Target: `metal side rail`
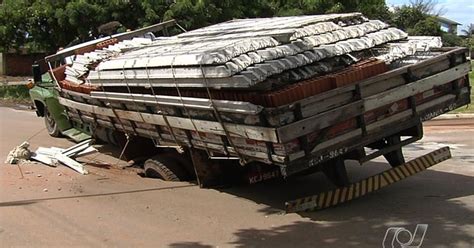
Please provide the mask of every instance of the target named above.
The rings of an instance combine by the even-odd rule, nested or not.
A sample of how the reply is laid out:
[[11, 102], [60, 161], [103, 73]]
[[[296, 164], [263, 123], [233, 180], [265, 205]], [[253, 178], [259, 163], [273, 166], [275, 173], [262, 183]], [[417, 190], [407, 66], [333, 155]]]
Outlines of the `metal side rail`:
[[430, 167], [448, 159], [451, 158], [451, 155], [449, 147], [444, 147], [417, 158], [399, 166], [390, 169], [355, 183], [311, 196], [301, 198], [291, 201], [285, 202], [285, 209], [287, 213], [319, 210], [335, 206], [361, 197], [413, 175], [425, 170]]

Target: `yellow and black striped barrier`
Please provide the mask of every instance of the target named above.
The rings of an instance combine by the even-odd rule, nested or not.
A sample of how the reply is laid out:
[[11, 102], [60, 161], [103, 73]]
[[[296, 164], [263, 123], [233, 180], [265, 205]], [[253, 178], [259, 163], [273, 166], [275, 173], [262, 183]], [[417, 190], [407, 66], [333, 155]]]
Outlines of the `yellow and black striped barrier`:
[[349, 185], [325, 192], [291, 201], [285, 203], [286, 211], [287, 213], [318, 210], [334, 206], [356, 199], [394, 183], [425, 170], [430, 167], [452, 157], [451, 155], [449, 147], [444, 147], [437, 150], [417, 158], [406, 163], [360, 181]]

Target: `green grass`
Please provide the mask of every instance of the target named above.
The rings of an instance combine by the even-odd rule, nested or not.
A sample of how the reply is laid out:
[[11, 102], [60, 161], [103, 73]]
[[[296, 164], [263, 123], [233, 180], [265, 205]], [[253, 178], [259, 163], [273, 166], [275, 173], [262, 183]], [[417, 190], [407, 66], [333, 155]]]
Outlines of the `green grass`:
[[3, 103], [29, 103], [30, 101], [30, 97], [28, 91], [30, 90], [24, 85], [10, 85], [6, 86], [1, 84], [0, 89], [0, 101]]
[[[473, 107], [474, 101], [474, 91], [472, 88], [474, 88], [474, 71], [470, 71], [469, 75], [469, 79], [471, 87], [471, 92], [470, 98], [471, 100], [471, 104], [467, 106], [464, 106], [455, 110], [450, 112], [451, 113], [457, 114], [458, 113], [474, 113], [474, 105]], [[471, 61], [471, 67], [474, 68], [474, 61]]]

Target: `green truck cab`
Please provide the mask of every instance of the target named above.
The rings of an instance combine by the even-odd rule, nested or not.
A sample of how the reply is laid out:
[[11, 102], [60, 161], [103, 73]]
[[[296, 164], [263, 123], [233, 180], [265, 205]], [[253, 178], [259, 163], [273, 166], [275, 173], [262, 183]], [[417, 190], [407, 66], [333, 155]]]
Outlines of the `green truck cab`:
[[38, 65], [33, 65], [34, 86], [29, 90], [29, 94], [36, 111], [37, 117], [43, 117], [45, 125], [49, 135], [55, 137], [65, 136], [72, 139], [77, 142], [90, 138], [91, 128], [89, 125], [77, 123], [70, 121], [66, 114], [66, 109], [58, 102], [59, 89], [48, 71], [41, 75]]

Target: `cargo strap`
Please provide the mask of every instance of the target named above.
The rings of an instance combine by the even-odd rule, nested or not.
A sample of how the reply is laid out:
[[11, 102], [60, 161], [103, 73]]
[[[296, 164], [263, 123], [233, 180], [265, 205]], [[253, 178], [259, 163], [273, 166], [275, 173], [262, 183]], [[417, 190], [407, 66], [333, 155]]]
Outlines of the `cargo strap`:
[[425, 170], [434, 165], [451, 158], [451, 155], [449, 147], [444, 147], [410, 161], [406, 163], [388, 170], [347, 186], [310, 196], [291, 201], [285, 203], [285, 208], [287, 213], [310, 211], [314, 211], [323, 209], [341, 204], [361, 197], [413, 175]]
[[[110, 107], [115, 117], [119, 123], [124, 133], [127, 134], [129, 133], [127, 129], [125, 127], [122, 121], [117, 114], [115, 109], [111, 103], [110, 106]], [[102, 81], [100, 81], [100, 88], [101, 88], [103, 93], [105, 93], [105, 89], [103, 85]], [[111, 122], [114, 129], [116, 129], [115, 125], [114, 124], [115, 121], [111, 118], [109, 118]], [[98, 77], [100, 80], [100, 71], [98, 71]], [[109, 102], [108, 97], [106, 97], [106, 103]], [[136, 131], [135, 130], [132, 126], [134, 133], [136, 133]]]
[[[134, 95], [131, 90], [130, 85], [129, 87], [127, 76], [126, 78], [125, 64], [124, 64], [122, 69], [123, 77], [123, 81], [124, 81], [129, 94], [130, 94], [133, 103], [136, 108], [136, 113], [137, 111], [143, 123], [147, 123], [146, 122], [143, 116], [141, 110], [140, 112], [139, 106], [136, 101]], [[153, 139], [153, 138], [150, 134], [150, 138]]]
[[[176, 79], [174, 67], [174, 62], [176, 58], [176, 56], [174, 56], [170, 65], [171, 67], [172, 74], [173, 78], [173, 82], [179, 97], [181, 103], [188, 118], [192, 124], [197, 136], [198, 136], [199, 140], [203, 143], [205, 150], [209, 158], [211, 156], [211, 152], [210, 152], [208, 147], [201, 135], [192, 117], [191, 116], [190, 112], [183, 101], [183, 97], [182, 96], [181, 91], [176, 81]], [[191, 137], [188, 137], [188, 141], [191, 147], [193, 147], [192, 139], [192, 135], [190, 135]]]
[[[243, 165], [247, 164], [249, 162], [242, 155], [239, 151], [237, 147], [234, 143], [230, 134], [225, 125], [217, 108], [214, 104], [213, 98], [209, 88], [209, 85], [208, 80], [205, 74], [202, 63], [200, 63], [199, 66], [204, 80], [205, 86], [210, 102], [210, 104], [212, 108], [216, 118], [220, 125], [221, 125], [228, 142], [229, 142], [230, 146], [233, 148], [235, 153], [239, 159], [240, 164]], [[229, 151], [227, 151], [226, 144], [224, 144], [224, 148], [227, 152], [229, 156], [227, 159], [232, 159], [232, 158]]]
[[[127, 90], [131, 97], [135, 107], [136, 107], [135, 111], [138, 113], [143, 123], [147, 123], [139, 107], [139, 104], [136, 102], [134, 94], [132, 92], [127, 80], [125, 68], [125, 64], [124, 63], [122, 70], [124, 82], [125, 82]], [[160, 144], [156, 142], [155, 138], [150, 131], [148, 134], [149, 138], [154, 142], [155, 147], [159, 147]], [[177, 140], [174, 134], [171, 129], [171, 127], [169, 127], [173, 138], [178, 147], [179, 147], [179, 143], [177, 143]], [[148, 60], [146, 65], [147, 81], [148, 82], [150, 83], [148, 68]], [[162, 114], [166, 124], [169, 126], [169, 124], [165, 114], [163, 112]], [[162, 138], [161, 134], [156, 126], [155, 127], [159, 137]], [[153, 94], [156, 100], [156, 96], [154, 92], [153, 88], [151, 88]], [[175, 148], [179, 151], [183, 149], [180, 148]], [[134, 128], [137, 134], [138, 136], [138, 133], [135, 128]], [[128, 135], [127, 137], [127, 145], [128, 143]], [[158, 104], [158, 101], [155, 102]]]
[[[170, 134], [177, 147], [179, 147], [178, 151], [182, 150], [181, 146], [179, 145], [178, 140], [169, 122], [166, 114], [162, 109], [152, 84], [151, 84], [148, 66], [150, 60], [149, 58], [145, 66], [145, 70], [147, 75], [147, 81], [149, 85], [156, 104], [158, 109], [160, 110], [163, 117], [163, 119], [166, 125], [170, 132]], [[161, 134], [160, 129], [161, 128], [154, 126], [157, 131], [158, 135], [163, 141], [164, 139]], [[157, 143], [155, 139], [151, 139], [156, 147], [159, 147], [160, 145], [161, 144]]]
[[58, 91], [60, 91], [61, 93], [62, 89], [59, 83], [59, 82], [53, 72], [53, 68], [52, 68], [50, 60], [49, 62], [48, 60], [47, 64], [49, 68], [50, 72], [50, 74], [53, 78], [53, 80], [55, 83], [57, 87]]

